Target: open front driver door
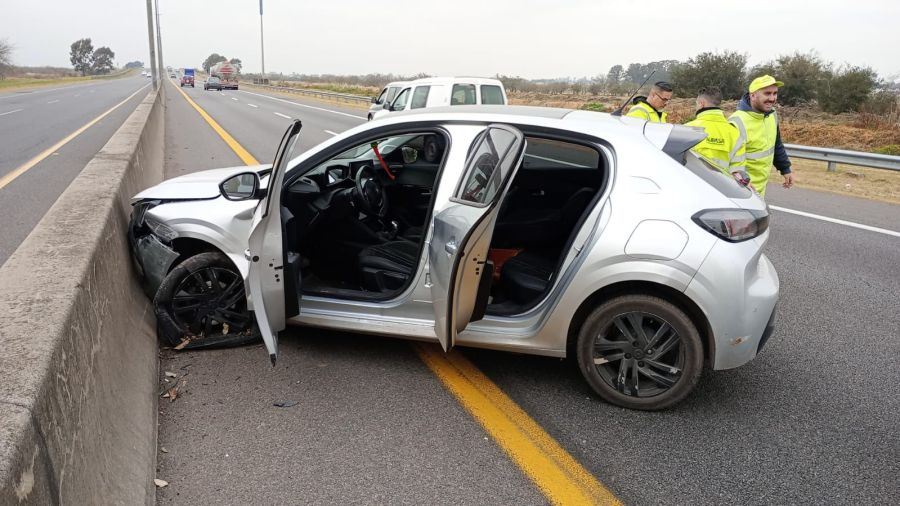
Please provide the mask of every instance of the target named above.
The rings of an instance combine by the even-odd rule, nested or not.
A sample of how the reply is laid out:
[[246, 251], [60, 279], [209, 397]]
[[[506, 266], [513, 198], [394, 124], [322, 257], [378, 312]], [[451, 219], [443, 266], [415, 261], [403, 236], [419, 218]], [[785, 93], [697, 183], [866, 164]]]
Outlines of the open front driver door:
[[[277, 151], [269, 181], [267, 194], [260, 202], [255, 211], [249, 242], [249, 247], [245, 255], [249, 261], [249, 272], [246, 286], [258, 326], [273, 365], [277, 357], [277, 334], [286, 327], [286, 310], [285, 287], [296, 286], [285, 278], [288, 274], [286, 252], [283, 238], [280, 200], [286, 166], [297, 143], [302, 125], [299, 120], [295, 120], [288, 128]], [[299, 285], [299, 279], [295, 282]]]
[[429, 246], [429, 271], [435, 316], [435, 332], [445, 351], [452, 348], [457, 333], [463, 330], [470, 321], [479, 320], [486, 306], [493, 268], [487, 258], [500, 201], [521, 162], [526, 143], [522, 132], [510, 126], [495, 124], [487, 127], [475, 141], [475, 146], [468, 158], [461, 182], [448, 207], [435, 216], [432, 240]]

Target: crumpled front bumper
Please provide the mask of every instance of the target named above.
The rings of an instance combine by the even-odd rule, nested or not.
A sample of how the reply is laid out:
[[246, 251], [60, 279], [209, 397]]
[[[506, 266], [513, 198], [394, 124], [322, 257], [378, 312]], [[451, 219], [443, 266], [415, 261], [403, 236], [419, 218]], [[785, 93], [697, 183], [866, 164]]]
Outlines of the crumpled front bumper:
[[141, 277], [144, 290], [149, 298], [153, 299], [159, 287], [175, 261], [179, 258], [179, 254], [169, 245], [151, 231], [144, 221], [144, 213], [156, 203], [150, 202], [139, 202], [133, 206], [128, 229], [128, 240], [136, 268]]

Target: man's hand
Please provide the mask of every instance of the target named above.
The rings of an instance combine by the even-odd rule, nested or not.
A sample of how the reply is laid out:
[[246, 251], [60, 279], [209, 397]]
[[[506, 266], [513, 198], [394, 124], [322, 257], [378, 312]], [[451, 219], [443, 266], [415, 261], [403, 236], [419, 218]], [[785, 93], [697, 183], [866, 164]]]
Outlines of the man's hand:
[[793, 186], [794, 182], [793, 173], [783, 174], [784, 180], [783, 185], [781, 185], [785, 188], [790, 188]]

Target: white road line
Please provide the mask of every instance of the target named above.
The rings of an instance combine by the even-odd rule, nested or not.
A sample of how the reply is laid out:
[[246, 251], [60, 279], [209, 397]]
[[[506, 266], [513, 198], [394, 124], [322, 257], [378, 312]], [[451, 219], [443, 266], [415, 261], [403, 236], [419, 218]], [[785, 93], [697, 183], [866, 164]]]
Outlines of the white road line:
[[367, 118], [360, 116], [354, 115], [342, 112], [301, 104], [287, 100], [256, 93], [251, 92], [243, 90], [240, 90], [241, 93], [247, 93], [253, 95], [291, 104], [297, 106], [331, 113], [350, 117], [362, 120]]
[[237, 101], [238, 101], [238, 99], [234, 97], [230, 97], [232, 100]]
[[15, 113], [23, 110], [25, 109], [15, 109], [17, 110], [7, 111], [9, 112], [0, 113], [0, 116], [2, 116]]
[[51, 104], [59, 102], [60, 100], [56, 99], [58, 100], [54, 100], [47, 102], [47, 104]]
[[890, 230], [838, 219], [797, 210], [795, 210], [773, 205], [769, 205], [768, 207], [775, 210], [788, 213], [837, 224], [897, 237], [900, 237], [900, 232]]
[[258, 106], [257, 105], [248, 103], [247, 105], [254, 108], [258, 108]]
[[338, 133], [328, 130], [323, 130], [327, 133], [333, 135], [338, 135]]
[[289, 116], [278, 112], [274, 112], [274, 114], [283, 118], [287, 119], [291, 119], [291, 117]]

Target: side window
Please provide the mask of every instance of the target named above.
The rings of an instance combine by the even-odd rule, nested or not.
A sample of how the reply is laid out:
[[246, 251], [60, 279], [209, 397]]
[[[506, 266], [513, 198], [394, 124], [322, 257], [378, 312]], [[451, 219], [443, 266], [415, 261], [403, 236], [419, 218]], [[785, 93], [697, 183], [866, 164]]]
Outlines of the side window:
[[577, 169], [597, 169], [600, 165], [600, 154], [593, 148], [568, 142], [550, 139], [527, 137], [528, 144], [524, 154], [523, 169], [533, 168], [548, 169], [554, 168]]
[[392, 87], [388, 88], [387, 92], [387, 96], [385, 100], [390, 103], [396, 96], [400, 88], [395, 86], [396, 87]]
[[476, 88], [474, 84], [454, 84], [451, 93], [451, 101], [450, 105], [469, 105], [476, 104]]
[[[380, 105], [384, 103], [388, 89], [386, 88], [381, 91], [375, 102], [376, 105]], [[390, 100], [389, 96], [386, 100]]]
[[404, 110], [408, 101], [410, 93], [410, 89], [406, 88], [399, 94], [392, 104], [392, 110]]
[[430, 88], [429, 86], [419, 86], [416, 87], [412, 97], [411, 105], [411, 109], [424, 108], [426, 105], [429, 92]]
[[482, 85], [481, 88], [482, 104], [490, 104], [501, 105], [505, 104], [502, 92], [500, 87], [495, 85]]
[[470, 155], [467, 164], [467, 169], [463, 184], [457, 192], [457, 199], [481, 205], [485, 205], [489, 203], [496, 197], [502, 186], [504, 176], [510, 172], [512, 165], [517, 162], [513, 152], [518, 150], [514, 149], [523, 142], [522, 136], [518, 131], [495, 127], [490, 127], [478, 138], [476, 147]]

